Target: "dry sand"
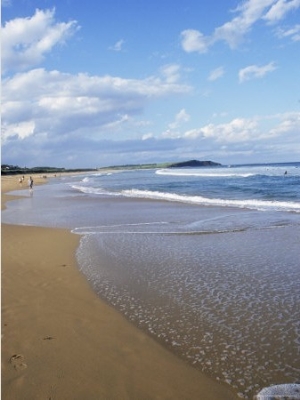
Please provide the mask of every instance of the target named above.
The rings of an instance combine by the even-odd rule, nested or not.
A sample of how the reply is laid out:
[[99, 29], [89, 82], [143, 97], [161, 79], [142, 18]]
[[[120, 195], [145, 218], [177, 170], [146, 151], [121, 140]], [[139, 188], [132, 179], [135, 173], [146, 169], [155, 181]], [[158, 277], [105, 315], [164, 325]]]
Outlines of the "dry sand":
[[[97, 297], [77, 268], [75, 252], [79, 242], [79, 236], [71, 234], [68, 230], [6, 225], [2, 224], [2, 400], [9, 400], [80, 400], [144, 400], [151, 399], [194, 400], [223, 400], [236, 399], [235, 395], [224, 387], [211, 380], [179, 359], [131, 324], [116, 311]], [[2, 181], [2, 193], [20, 188], [17, 176], [3, 176]], [[35, 184], [45, 182], [45, 178], [34, 177]], [[2, 205], [12, 197], [2, 194]]]

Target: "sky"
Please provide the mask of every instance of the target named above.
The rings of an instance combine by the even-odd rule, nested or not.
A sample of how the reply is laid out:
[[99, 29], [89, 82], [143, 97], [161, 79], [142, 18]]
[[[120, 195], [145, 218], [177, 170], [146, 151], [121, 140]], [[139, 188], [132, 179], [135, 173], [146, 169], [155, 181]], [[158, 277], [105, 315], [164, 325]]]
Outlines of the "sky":
[[1, 7], [1, 93], [1, 130], [2, 164], [10, 164], [22, 167], [46, 166], [70, 168], [93, 168], [117, 165], [184, 161], [192, 159], [209, 160], [225, 164], [284, 162], [300, 161], [300, 0], [159, 0], [2, 0]]

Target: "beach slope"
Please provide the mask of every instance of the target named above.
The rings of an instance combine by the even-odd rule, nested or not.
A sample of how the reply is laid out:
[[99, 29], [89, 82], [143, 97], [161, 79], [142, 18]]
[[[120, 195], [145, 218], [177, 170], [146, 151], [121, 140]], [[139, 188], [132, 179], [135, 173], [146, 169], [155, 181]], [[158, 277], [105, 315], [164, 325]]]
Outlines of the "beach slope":
[[[9, 400], [73, 399], [108, 400], [187, 399], [223, 400], [236, 399], [234, 394], [186, 364], [136, 328], [111, 307], [98, 298], [77, 268], [75, 253], [80, 237], [66, 230], [35, 227], [6, 225], [2, 224], [2, 399]], [[19, 188], [15, 177], [2, 179], [2, 191]], [[3, 194], [2, 200], [6, 201], [10, 198]]]

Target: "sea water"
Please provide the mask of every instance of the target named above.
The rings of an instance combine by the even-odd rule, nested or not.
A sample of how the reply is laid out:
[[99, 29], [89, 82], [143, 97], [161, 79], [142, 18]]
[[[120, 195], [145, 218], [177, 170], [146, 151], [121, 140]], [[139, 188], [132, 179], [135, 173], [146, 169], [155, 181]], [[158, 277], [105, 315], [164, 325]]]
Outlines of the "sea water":
[[192, 365], [217, 380], [232, 387], [241, 398], [251, 398], [264, 387], [276, 384], [300, 382], [300, 163], [285, 164], [232, 166], [212, 168], [133, 170], [113, 172], [103, 172], [52, 179], [48, 185], [37, 187], [22, 199], [8, 203], [8, 209], [1, 214], [3, 222], [68, 228], [81, 236], [77, 256], [80, 269], [100, 297], [116, 308], [138, 327]]

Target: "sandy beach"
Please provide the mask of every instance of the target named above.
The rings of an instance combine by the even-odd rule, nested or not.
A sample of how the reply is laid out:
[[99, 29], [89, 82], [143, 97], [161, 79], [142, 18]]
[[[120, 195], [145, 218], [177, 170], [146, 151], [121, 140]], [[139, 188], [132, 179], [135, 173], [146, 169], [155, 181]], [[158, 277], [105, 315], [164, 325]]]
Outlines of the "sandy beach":
[[[2, 399], [7, 400], [102, 399], [111, 400], [178, 399], [228, 400], [237, 398], [232, 392], [186, 364], [135, 327], [116, 311], [97, 297], [77, 268], [75, 253], [80, 237], [71, 233], [67, 230], [8, 225], [2, 224]], [[8, 191], [21, 188], [17, 176], [3, 176], [1, 181], [2, 187], [2, 209], [12, 197], [4, 194]], [[46, 183], [45, 178], [34, 177], [35, 184]], [[24, 189], [28, 190], [25, 182]]]

